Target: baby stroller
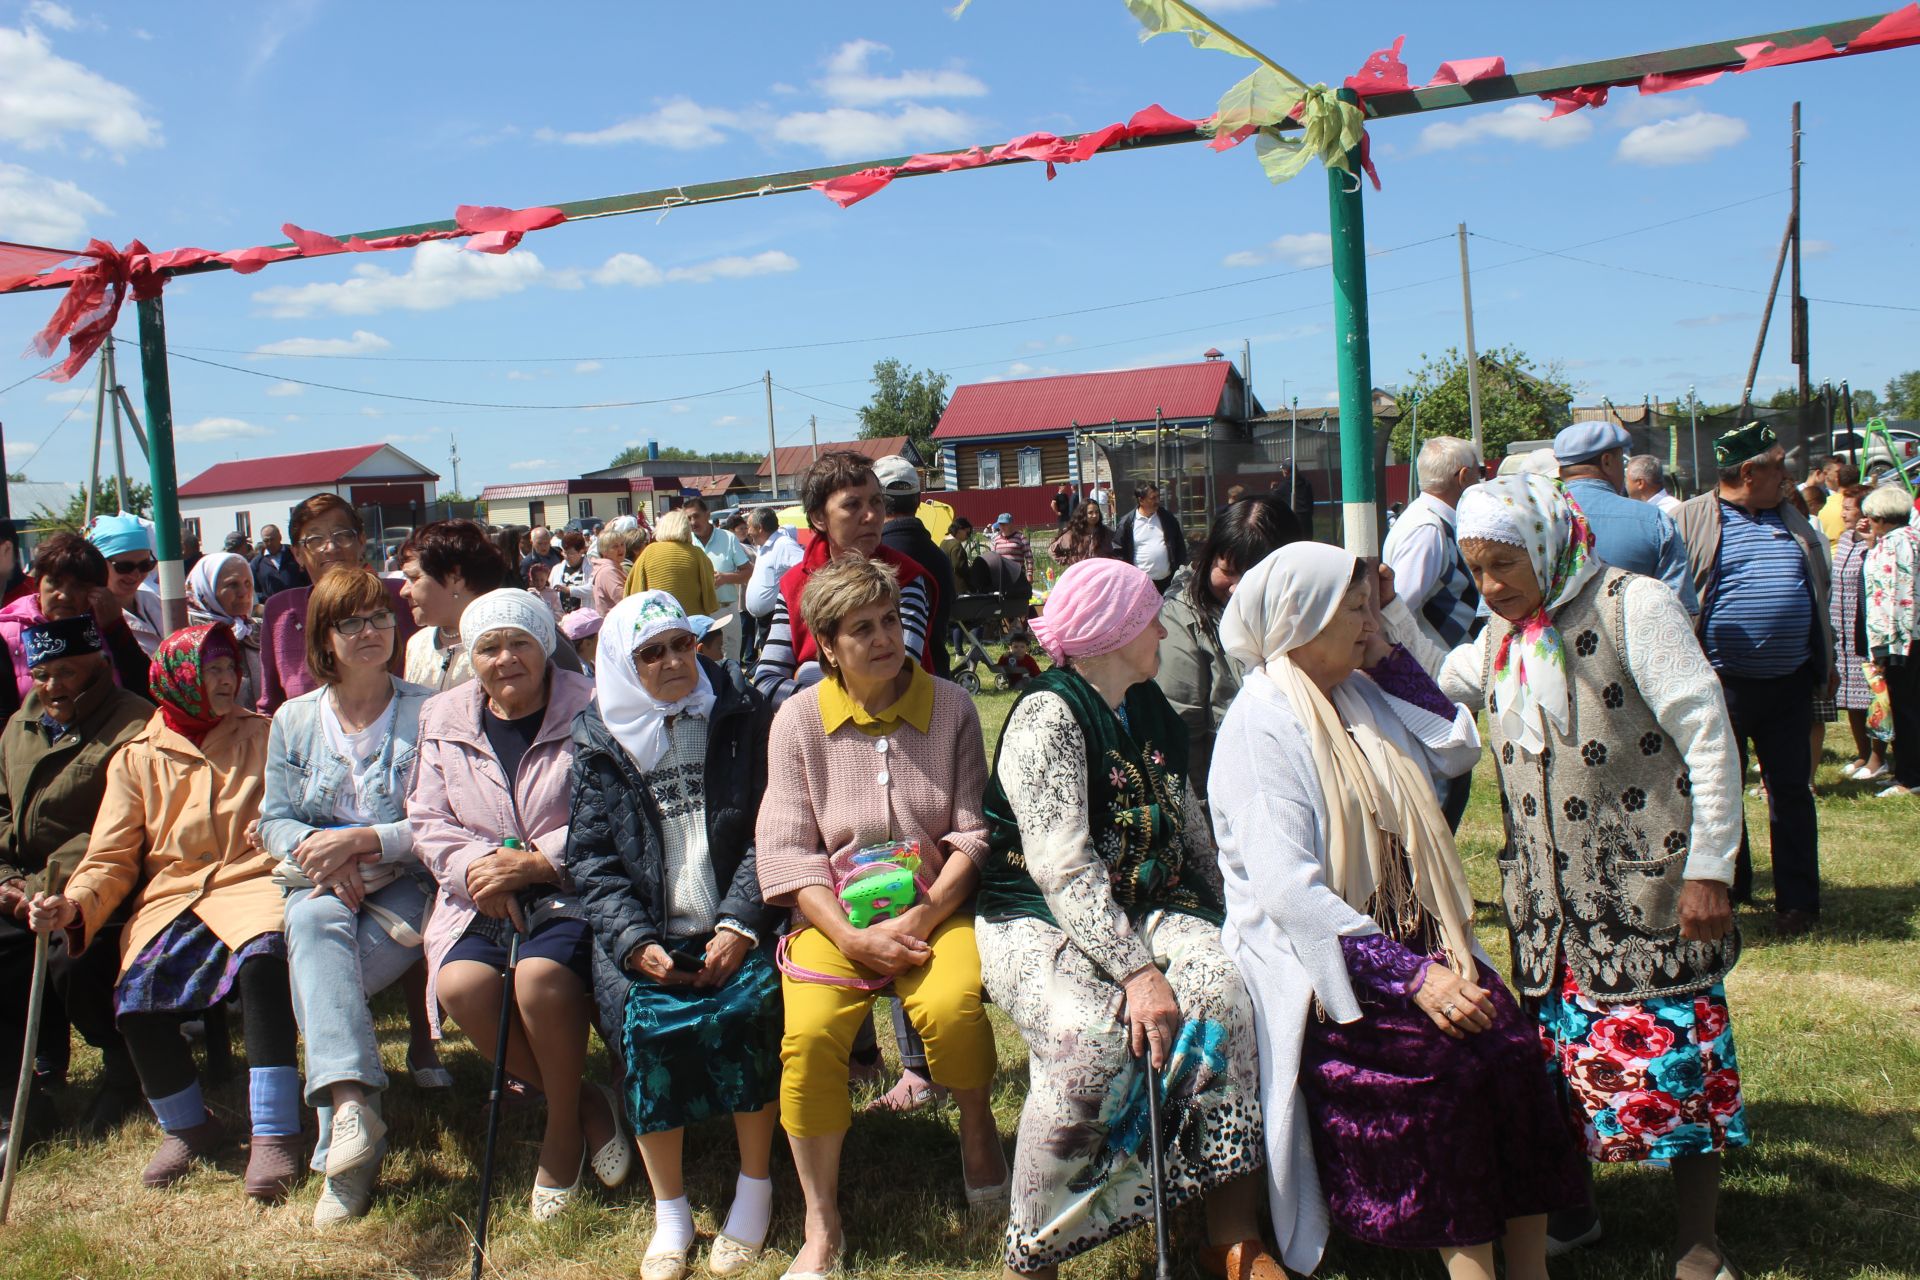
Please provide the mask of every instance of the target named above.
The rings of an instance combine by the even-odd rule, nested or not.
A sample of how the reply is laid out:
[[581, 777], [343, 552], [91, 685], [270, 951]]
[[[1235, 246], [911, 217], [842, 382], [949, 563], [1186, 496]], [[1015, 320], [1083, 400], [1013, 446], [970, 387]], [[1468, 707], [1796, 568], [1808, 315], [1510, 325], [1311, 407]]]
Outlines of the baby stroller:
[[[985, 645], [1004, 636], [1010, 629], [1024, 625], [1031, 599], [1031, 585], [1022, 565], [990, 551], [982, 551], [969, 566], [959, 597], [952, 603], [950, 633], [946, 640], [952, 653], [952, 680], [972, 695], [983, 688], [976, 667], [983, 665], [992, 668], [994, 663]], [[1007, 688], [1003, 678], [995, 674], [996, 687]]]

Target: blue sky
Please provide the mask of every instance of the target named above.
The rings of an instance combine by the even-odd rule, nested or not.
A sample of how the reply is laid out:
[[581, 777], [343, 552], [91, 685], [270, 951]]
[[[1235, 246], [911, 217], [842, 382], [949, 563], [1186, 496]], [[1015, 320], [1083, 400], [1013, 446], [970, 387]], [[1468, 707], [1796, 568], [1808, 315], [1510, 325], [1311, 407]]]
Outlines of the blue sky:
[[[874, 360], [889, 356], [951, 372], [955, 382], [1178, 361], [1252, 340], [1255, 387], [1266, 403], [1334, 401], [1324, 179], [1317, 170], [1273, 188], [1249, 152], [1185, 146], [1098, 157], [1047, 182], [1035, 166], [908, 180], [845, 212], [813, 193], [559, 226], [500, 258], [440, 246], [180, 279], [165, 294], [174, 350], [269, 376], [172, 363], [181, 476], [225, 459], [386, 440], [442, 471], [457, 431], [463, 486], [578, 474], [637, 440], [707, 449], [766, 447], [762, 369], [772, 369], [780, 442], [851, 436]], [[1246, 67], [1169, 38], [1143, 45], [1120, 0], [977, 0], [957, 22], [933, 0], [792, 4], [382, 6], [303, 0], [134, 6], [0, 0], [0, 239], [78, 245], [88, 236], [223, 249], [277, 241], [284, 220], [336, 234], [451, 216], [458, 203], [530, 205], [1109, 124], [1150, 103], [1200, 117]], [[1920, 307], [1906, 99], [1920, 49], [1738, 75], [1689, 93], [1637, 98], [1545, 124], [1537, 101], [1375, 123], [1374, 150], [1386, 187], [1365, 202], [1371, 273], [1374, 381], [1387, 385], [1461, 337], [1454, 223], [1517, 246], [1574, 251], [1604, 268], [1474, 240], [1477, 339], [1562, 362], [1582, 397], [1736, 399], [1786, 210], [1788, 110], [1804, 101], [1806, 288], [1812, 304], [1814, 375], [1874, 387], [1919, 362], [1917, 313], [1840, 303]], [[1324, 6], [1299, 0], [1228, 0], [1215, 14], [1303, 77], [1336, 83], [1400, 33], [1416, 83], [1444, 59], [1500, 53], [1518, 71], [1848, 17], [1810, 2]], [[49, 481], [83, 476], [92, 401], [37, 380], [0, 395], [10, 465]], [[55, 303], [44, 295], [0, 299], [0, 351], [21, 352]], [[372, 393], [523, 406], [658, 401], [635, 409], [449, 409]], [[1783, 301], [1762, 366], [1761, 396], [1789, 381]], [[36, 369], [25, 357], [0, 366], [0, 387]]]

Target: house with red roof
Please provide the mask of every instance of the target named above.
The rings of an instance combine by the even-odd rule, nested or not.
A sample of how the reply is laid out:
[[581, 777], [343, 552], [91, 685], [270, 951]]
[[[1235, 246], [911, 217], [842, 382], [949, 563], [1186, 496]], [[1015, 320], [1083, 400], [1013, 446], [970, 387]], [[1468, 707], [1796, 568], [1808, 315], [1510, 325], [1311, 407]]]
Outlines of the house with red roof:
[[386, 525], [416, 524], [415, 515], [437, 501], [438, 474], [389, 444], [365, 445], [215, 464], [178, 487], [183, 535], [199, 538], [204, 549], [217, 550], [227, 534], [237, 531], [257, 541], [261, 527], [273, 523], [286, 537], [291, 509], [320, 491], [338, 494], [358, 508], [379, 507]]
[[[1236, 366], [1216, 353], [1199, 363], [976, 383], [956, 388], [933, 435], [945, 484], [954, 507], [977, 522], [1005, 510], [1021, 524], [1053, 523], [1051, 496], [1062, 483], [1081, 493], [1093, 477], [1090, 459], [1099, 445], [1153, 440], [1158, 431], [1167, 442], [1245, 438], [1248, 420], [1262, 413]], [[1169, 469], [1166, 487], [1176, 488], [1181, 478]], [[1200, 459], [1204, 451], [1188, 449], [1184, 453]]]

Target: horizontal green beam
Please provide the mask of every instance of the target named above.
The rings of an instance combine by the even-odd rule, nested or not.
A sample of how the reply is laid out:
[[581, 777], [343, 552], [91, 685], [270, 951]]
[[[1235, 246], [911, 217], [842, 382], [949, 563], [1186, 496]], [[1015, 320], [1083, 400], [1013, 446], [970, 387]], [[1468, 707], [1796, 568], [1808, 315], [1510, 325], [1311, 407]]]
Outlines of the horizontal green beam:
[[1846, 44], [1879, 21], [1884, 15], [1876, 15], [1659, 51], [1474, 81], [1463, 85], [1450, 85], [1365, 97], [1363, 105], [1368, 118], [1386, 118], [1566, 91], [1574, 88], [1629, 82], [1651, 73], [1680, 74], [1740, 65], [1745, 60], [1736, 47], [1769, 40], [1781, 49], [1799, 46], [1825, 35], [1837, 46]]

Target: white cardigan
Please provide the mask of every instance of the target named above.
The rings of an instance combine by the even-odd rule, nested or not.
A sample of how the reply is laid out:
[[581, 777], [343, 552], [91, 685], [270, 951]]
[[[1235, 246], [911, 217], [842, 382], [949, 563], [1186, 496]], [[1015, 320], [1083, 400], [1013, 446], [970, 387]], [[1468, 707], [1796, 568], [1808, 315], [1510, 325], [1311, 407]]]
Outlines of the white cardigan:
[[[1320, 1262], [1329, 1230], [1326, 1202], [1320, 1188], [1298, 1075], [1310, 1006], [1316, 996], [1329, 1017], [1344, 1024], [1360, 1018], [1339, 938], [1377, 932], [1376, 924], [1330, 890], [1325, 877], [1327, 810], [1306, 730], [1283, 692], [1262, 672], [1251, 672], [1220, 726], [1208, 785], [1227, 910], [1222, 943], [1240, 969], [1255, 1009], [1271, 1211], [1284, 1262], [1293, 1271], [1310, 1274]], [[1383, 732], [1439, 780], [1471, 771], [1482, 749], [1473, 717], [1458, 706], [1452, 723], [1386, 694], [1358, 673], [1347, 684], [1370, 703]]]

